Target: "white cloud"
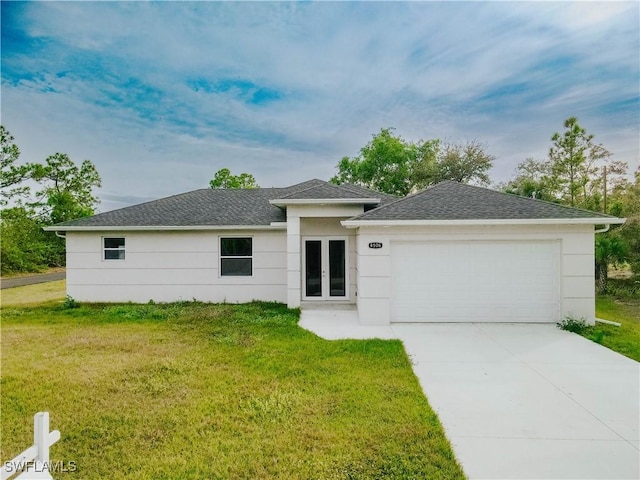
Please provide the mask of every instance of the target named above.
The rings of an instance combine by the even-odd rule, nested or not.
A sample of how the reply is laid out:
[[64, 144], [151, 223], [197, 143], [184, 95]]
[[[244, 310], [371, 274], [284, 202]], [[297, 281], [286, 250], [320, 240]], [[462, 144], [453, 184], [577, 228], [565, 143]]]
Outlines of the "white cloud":
[[[394, 126], [405, 138], [476, 138], [486, 141], [497, 158], [494, 179], [505, 180], [526, 156], [544, 157], [552, 132], [561, 129], [564, 118], [574, 115], [618, 156], [638, 166], [638, 11], [636, 2], [610, 4], [590, 3], [283, 3], [28, 3], [21, 16], [26, 32], [49, 43], [41, 55], [12, 55], [3, 38], [3, 68], [9, 58], [8, 76], [25, 69], [34, 79], [5, 78], [2, 100], [3, 120], [31, 161], [60, 150], [79, 160], [90, 157], [103, 175], [104, 209], [114, 205], [113, 198], [155, 197], [206, 186], [213, 173], [221, 167], [252, 172], [263, 186], [282, 185], [312, 177], [329, 178], [340, 156], [353, 155], [382, 127]], [[224, 92], [193, 91], [188, 81], [216, 82], [240, 80], [281, 93], [281, 99], [260, 106], [245, 102], [234, 88]]]

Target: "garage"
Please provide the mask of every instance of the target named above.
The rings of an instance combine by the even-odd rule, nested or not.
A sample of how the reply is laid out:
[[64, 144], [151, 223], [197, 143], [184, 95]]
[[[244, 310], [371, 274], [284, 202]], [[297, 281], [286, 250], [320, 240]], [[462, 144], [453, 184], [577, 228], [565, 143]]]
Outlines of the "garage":
[[392, 283], [391, 316], [392, 322], [513, 322], [518, 323], [557, 322], [560, 318], [560, 241], [456, 241], [392, 242], [391, 249]]
[[624, 223], [624, 219], [455, 182], [444, 181], [417, 193], [381, 206], [342, 222], [343, 227], [357, 229], [356, 286], [358, 316], [360, 323], [368, 325], [388, 325], [394, 322], [458, 322], [553, 323], [567, 317], [582, 319], [592, 326], [595, 322], [594, 262], [594, 237], [604, 226]]

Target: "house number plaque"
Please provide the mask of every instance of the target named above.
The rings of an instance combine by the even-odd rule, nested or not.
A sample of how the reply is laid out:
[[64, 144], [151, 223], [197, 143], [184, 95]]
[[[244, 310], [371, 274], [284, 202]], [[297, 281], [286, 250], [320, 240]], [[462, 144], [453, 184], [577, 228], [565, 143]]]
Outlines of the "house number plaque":
[[380, 242], [371, 242], [368, 244], [369, 248], [374, 249], [378, 249], [383, 247], [383, 244]]

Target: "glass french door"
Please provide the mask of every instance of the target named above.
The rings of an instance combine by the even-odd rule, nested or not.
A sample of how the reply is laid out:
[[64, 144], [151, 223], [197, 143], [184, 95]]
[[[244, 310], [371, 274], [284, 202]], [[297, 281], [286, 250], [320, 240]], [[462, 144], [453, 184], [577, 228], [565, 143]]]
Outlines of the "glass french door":
[[334, 299], [345, 299], [347, 295], [347, 238], [321, 237], [303, 239], [303, 295], [305, 299], [313, 300]]

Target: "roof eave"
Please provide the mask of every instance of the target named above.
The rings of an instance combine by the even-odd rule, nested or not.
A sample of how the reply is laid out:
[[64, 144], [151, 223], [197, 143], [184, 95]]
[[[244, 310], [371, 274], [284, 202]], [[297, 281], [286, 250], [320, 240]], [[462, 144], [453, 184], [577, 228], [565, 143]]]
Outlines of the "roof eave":
[[372, 226], [392, 227], [395, 226], [471, 226], [494, 225], [612, 225], [625, 223], [626, 219], [613, 217], [607, 218], [563, 218], [541, 219], [479, 219], [433, 220], [358, 220], [352, 219], [341, 221], [342, 225], [347, 228], [354, 228]]
[[326, 198], [322, 199], [276, 199], [268, 201], [271, 204], [280, 207], [285, 207], [289, 205], [335, 205], [358, 204], [379, 204], [381, 200], [380, 198]]
[[269, 225], [196, 225], [192, 226], [188, 225], [182, 226], [111, 226], [107, 225], [99, 226], [72, 226], [56, 225], [45, 227], [42, 229], [46, 231], [65, 232], [84, 232], [107, 231], [186, 231], [229, 230], [286, 230], [286, 223], [282, 222], [274, 222]]

